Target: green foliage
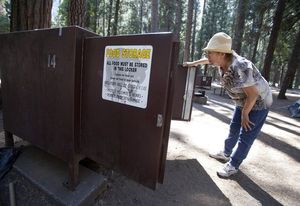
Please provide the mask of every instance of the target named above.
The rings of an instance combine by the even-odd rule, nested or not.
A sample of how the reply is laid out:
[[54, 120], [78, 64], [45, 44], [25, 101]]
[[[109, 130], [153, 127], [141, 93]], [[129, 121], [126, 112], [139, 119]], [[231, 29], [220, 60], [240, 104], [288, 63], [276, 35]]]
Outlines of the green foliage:
[[9, 32], [10, 30], [10, 22], [9, 18], [10, 12], [10, 2], [6, 0], [0, 0], [0, 33]]
[[69, 4], [70, 0], [62, 0], [58, 7], [58, 10], [56, 18], [55, 16], [54, 26], [67, 26], [68, 24], [68, 18]]
[[[256, 40], [255, 37], [260, 34], [260, 36], [265, 36], [262, 38], [264, 38], [269, 35], [269, 33], [272, 27], [272, 22], [268, 21], [273, 19], [270, 17], [273, 16], [275, 7], [271, 7], [274, 6], [274, 2], [261, 0], [257, 0], [255, 1], [249, 1], [249, 9], [248, 14], [246, 17], [244, 32], [242, 48], [242, 55], [243, 55], [248, 58], [251, 59], [253, 55], [254, 44]], [[262, 51], [258, 50], [256, 55], [260, 55]], [[261, 20], [263, 22], [262, 23], [261, 27], [259, 26]], [[270, 13], [266, 14], [266, 12], [267, 11]], [[268, 14], [270, 15], [272, 16], [268, 16]]]
[[[106, 29], [107, 28], [103, 27], [103, 19], [108, 12], [107, 7], [108, 9], [108, 2], [106, 2], [102, 0], [91, 0], [87, 1], [86, 22], [86, 28], [95, 32], [95, 33], [104, 34], [104, 33]], [[102, 17], [101, 15], [102, 13]]]
[[0, 33], [9, 32], [9, 26], [10, 26], [8, 17], [4, 16], [1, 15], [0, 18]]
[[141, 32], [141, 27], [142, 23], [141, 18], [137, 18], [139, 15], [139, 9], [138, 5], [134, 2], [129, 2], [129, 8], [131, 8], [127, 17], [124, 17], [128, 19], [128, 25], [123, 25], [121, 33], [130, 34], [136, 34]]
[[161, 0], [160, 3], [160, 13], [159, 17], [160, 21], [160, 31], [170, 31], [174, 29], [175, 20], [176, 14], [176, 3], [172, 1], [166, 0]]
[[[258, 68], [262, 68], [273, 22], [273, 18], [278, 0], [272, 0], [268, 1], [262, 0], [249, 1], [249, 7], [246, 12], [246, 17], [243, 38], [241, 54], [251, 60], [255, 53], [255, 63]], [[203, 16], [199, 16], [203, 7], [199, 8], [196, 26], [196, 50], [194, 54], [195, 58], [200, 58], [202, 54], [202, 49], [214, 33], [222, 31], [227, 33], [232, 36], [234, 31], [233, 31], [238, 0], [206, 0]], [[271, 70], [271, 78], [281, 71], [285, 70], [294, 44], [297, 32], [300, 26], [300, 0], [289, 0], [287, 3], [283, 20], [274, 55], [273, 64]], [[151, 1], [147, 0], [121, 0], [120, 5], [118, 27], [118, 34], [127, 34], [146, 33], [150, 31], [151, 19]], [[159, 0], [159, 30], [164, 31], [179, 32], [179, 38], [182, 43], [185, 38], [185, 31], [187, 15], [187, 0]], [[87, 0], [86, 28], [102, 35], [106, 36], [109, 16], [111, 17], [111, 24], [114, 24], [115, 0], [112, 4], [111, 15], [109, 15], [109, 0]], [[58, 14], [55, 20], [56, 24], [60, 26], [67, 25], [68, 8], [70, 0], [60, 0], [60, 4], [58, 10]], [[5, 27], [8, 31], [8, 17], [1, 15], [0, 20], [0, 31]], [[180, 10], [179, 22], [175, 20]], [[200, 3], [202, 0], [194, 0]], [[181, 55], [183, 50], [181, 45]], [[5, 0], [0, 0], [1, 3]], [[256, 47], [255, 42], [258, 42]]]
[[198, 37], [196, 42], [197, 48], [198, 53], [197, 58], [200, 58], [202, 54], [202, 50], [206, 44], [213, 34], [217, 33], [222, 31], [230, 35], [232, 34], [231, 30], [233, 19], [233, 11], [235, 7], [234, 3], [236, 3], [231, 0], [206, 0], [206, 2], [203, 15], [203, 23], [201, 29], [198, 33]]

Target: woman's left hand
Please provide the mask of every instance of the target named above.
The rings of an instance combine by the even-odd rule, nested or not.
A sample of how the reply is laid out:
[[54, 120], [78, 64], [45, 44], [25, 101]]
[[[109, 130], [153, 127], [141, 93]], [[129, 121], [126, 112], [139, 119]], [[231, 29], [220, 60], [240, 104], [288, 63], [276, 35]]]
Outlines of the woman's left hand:
[[253, 128], [250, 127], [255, 125], [255, 124], [249, 120], [249, 115], [247, 114], [242, 113], [241, 119], [241, 123], [242, 127], [246, 130], [244, 131], [249, 131]]

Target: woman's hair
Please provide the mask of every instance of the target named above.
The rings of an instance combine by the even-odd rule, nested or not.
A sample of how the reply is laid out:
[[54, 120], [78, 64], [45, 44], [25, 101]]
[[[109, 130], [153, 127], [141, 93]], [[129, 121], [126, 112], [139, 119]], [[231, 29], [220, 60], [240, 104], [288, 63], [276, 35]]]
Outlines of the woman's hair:
[[231, 53], [225, 53], [225, 58], [227, 61], [231, 61], [233, 56], [233, 54]]

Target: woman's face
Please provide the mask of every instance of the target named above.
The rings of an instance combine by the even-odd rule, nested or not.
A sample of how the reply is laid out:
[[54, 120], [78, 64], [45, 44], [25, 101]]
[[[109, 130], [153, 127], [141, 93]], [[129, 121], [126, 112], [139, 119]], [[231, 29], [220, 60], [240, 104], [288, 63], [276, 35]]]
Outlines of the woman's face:
[[221, 66], [222, 66], [222, 65], [224, 61], [225, 55], [223, 53], [211, 51], [207, 51], [207, 54], [206, 55], [210, 63], [214, 65]]

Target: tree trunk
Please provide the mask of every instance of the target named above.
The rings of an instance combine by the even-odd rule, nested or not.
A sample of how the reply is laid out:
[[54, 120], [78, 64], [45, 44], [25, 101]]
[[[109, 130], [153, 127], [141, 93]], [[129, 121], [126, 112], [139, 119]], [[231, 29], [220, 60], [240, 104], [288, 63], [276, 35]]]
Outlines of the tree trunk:
[[296, 42], [293, 49], [288, 65], [288, 68], [283, 82], [278, 96], [278, 99], [286, 99], [286, 94], [285, 96], [286, 91], [291, 83], [295, 76], [296, 70], [299, 66], [300, 52], [300, 29], [299, 32], [298, 31]]
[[108, 19], [107, 34], [107, 36], [110, 36], [111, 25], [112, 11], [113, 4], [113, 0], [110, 0], [109, 2], [109, 6]]
[[255, 22], [256, 22], [255, 25], [256, 25], [255, 28], [255, 32], [252, 34], [254, 35], [253, 40], [254, 46], [252, 52], [252, 56], [251, 60], [254, 64], [255, 62], [255, 60], [258, 44], [261, 32], [261, 30], [263, 22], [265, 12], [267, 8], [266, 6], [262, 6], [262, 8], [260, 8], [259, 12], [258, 17]]
[[176, 0], [176, 10], [175, 25], [174, 31], [175, 39], [179, 41], [180, 39], [180, 30], [182, 23], [182, 7], [181, 0]]
[[[102, 31], [103, 31], [102, 35], [105, 36], [105, 27], [106, 21], [105, 23], [106, 19], [106, 13], [108, 12], [102, 12]], [[103, 11], [106, 11], [106, 3], [107, 2], [103, 1]]]
[[295, 87], [296, 89], [300, 89], [299, 87], [300, 85], [300, 68], [299, 66], [296, 74]]
[[[210, 37], [214, 35], [217, 31], [216, 28], [216, 24], [213, 22], [216, 22], [216, 14], [217, 13], [213, 12], [212, 11], [211, 20], [209, 24], [208, 34], [209, 32], [210, 36], [209, 34]], [[211, 8], [216, 8], [216, 6], [217, 2], [215, 0], [213, 3], [213, 7]], [[206, 39], [207, 42], [209, 39]], [[211, 10], [215, 11], [214, 9]], [[208, 12], [210, 12], [209, 10]]]
[[173, 11], [174, 11], [173, 9], [174, 5], [173, 7], [173, 2], [171, 1], [166, 1], [166, 10], [167, 10], [166, 14], [166, 18], [167, 22], [166, 27], [167, 31], [169, 31], [173, 30], [174, 26], [173, 18], [174, 14]]
[[283, 83], [283, 80], [284, 70], [286, 66], [286, 64], [283, 64], [281, 67], [280, 76], [279, 85], [280, 89]]
[[82, 27], [86, 26], [85, 25], [86, 9], [86, 0], [70, 0], [69, 15], [69, 25], [76, 25]]
[[143, 0], [140, 0], [140, 12], [139, 16], [140, 22], [140, 33], [142, 33], [143, 29], [143, 14], [144, 16], [143, 11], [143, 3], [144, 5]]
[[151, 16], [151, 32], [157, 32], [158, 30], [158, 0], [152, 0]]
[[233, 42], [232, 47], [237, 53], [240, 53], [241, 51], [242, 42], [244, 30], [245, 20], [245, 16], [248, 6], [248, 0], [239, 0], [238, 5], [235, 21], [235, 26]]
[[119, 14], [120, 4], [120, 0], [116, 0], [115, 13], [114, 18], [113, 31], [113, 35], [117, 35], [118, 26]]
[[192, 41], [191, 57], [192, 62], [194, 60], [195, 46], [196, 30], [197, 21], [198, 5], [198, 1], [195, 1], [194, 10], [194, 15], [193, 26]]
[[51, 16], [52, 4], [53, 4], [52, 0], [14, 0], [12, 1], [11, 2], [11, 9], [12, 7], [11, 16], [11, 25], [10, 27], [11, 31], [31, 30], [35, 29], [44, 28], [50, 28], [51, 26]]
[[273, 19], [273, 24], [269, 42], [263, 68], [263, 75], [268, 82], [270, 79], [270, 70], [274, 52], [276, 45], [277, 40], [280, 28], [281, 23], [283, 16], [285, 8], [285, 5], [286, 1], [284, 0], [279, 0], [276, 10], [275, 15]]
[[[93, 17], [89, 14], [87, 15], [86, 16], [84, 22], [85, 29], [86, 28], [92, 28], [93, 26]], [[87, 3], [86, 7], [86, 11], [90, 11], [92, 6], [94, 5], [90, 5], [93, 3]]]
[[235, 18], [237, 15], [237, 9], [235, 5], [232, 12], [233, 13], [233, 17], [231, 29], [231, 32], [234, 36], [236, 22], [236, 18]]
[[93, 31], [96, 32], [97, 32], [98, 24], [98, 15], [99, 11], [98, 13], [99, 5], [99, 4], [98, 0], [95, 0], [94, 14], [95, 14], [93, 25]]
[[274, 71], [274, 75], [273, 79], [272, 86], [276, 86], [276, 82], [277, 83], [279, 84], [280, 74], [280, 70], [279, 66], [276, 66], [276, 70]]
[[200, 30], [198, 34], [199, 38], [198, 49], [199, 47], [198, 51], [199, 53], [198, 58], [200, 59], [203, 53], [202, 48], [206, 47], [205, 46], [206, 41], [203, 34], [204, 29], [205, 25], [204, 16], [206, 16], [206, 0], [204, 0], [203, 5], [202, 3], [203, 7], [204, 8], [201, 8], [202, 17], [201, 20]]
[[0, 16], [4, 16], [5, 14], [5, 13], [4, 10], [5, 12], [4, 6], [4, 2], [1, 0], [0, 1]]
[[193, 12], [194, 0], [188, 0], [188, 9], [186, 29], [185, 43], [184, 52], [184, 58], [183, 60], [184, 62], [189, 61], [190, 53], [190, 46], [191, 34], [192, 24]]

